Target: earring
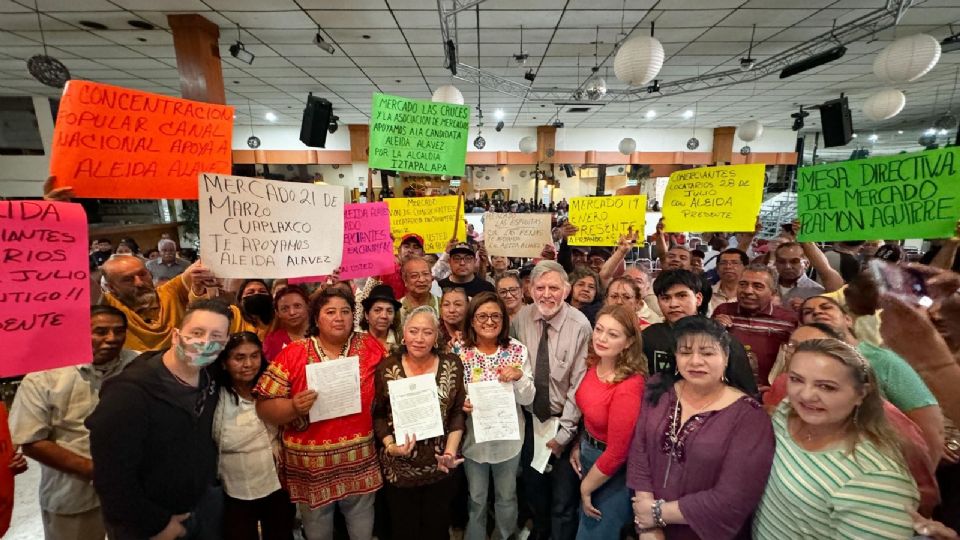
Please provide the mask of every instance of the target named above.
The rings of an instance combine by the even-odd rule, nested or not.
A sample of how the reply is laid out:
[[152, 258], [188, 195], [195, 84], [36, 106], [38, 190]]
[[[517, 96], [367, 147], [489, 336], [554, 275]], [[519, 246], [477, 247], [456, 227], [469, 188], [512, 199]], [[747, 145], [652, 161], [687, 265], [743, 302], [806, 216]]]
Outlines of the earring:
[[727, 366], [725, 365], [722, 372], [721, 378], [721, 382], [725, 384], [729, 383], [728, 382], [728, 380], [726, 376], [726, 372]]

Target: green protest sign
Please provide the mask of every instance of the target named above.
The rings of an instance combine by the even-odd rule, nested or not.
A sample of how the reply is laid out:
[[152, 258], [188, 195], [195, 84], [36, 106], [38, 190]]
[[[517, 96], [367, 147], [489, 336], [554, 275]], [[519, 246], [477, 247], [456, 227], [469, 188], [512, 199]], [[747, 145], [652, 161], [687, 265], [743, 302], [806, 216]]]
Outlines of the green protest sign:
[[470, 110], [467, 106], [410, 99], [377, 93], [373, 97], [372, 116], [369, 134], [369, 167], [373, 168], [440, 175], [463, 176], [465, 172], [466, 148], [469, 128]]
[[802, 228], [797, 239], [801, 241], [828, 241], [923, 238], [943, 238], [952, 236], [960, 213], [960, 175], [958, 171], [960, 148], [952, 147], [941, 149], [820, 165], [798, 169], [798, 215]]

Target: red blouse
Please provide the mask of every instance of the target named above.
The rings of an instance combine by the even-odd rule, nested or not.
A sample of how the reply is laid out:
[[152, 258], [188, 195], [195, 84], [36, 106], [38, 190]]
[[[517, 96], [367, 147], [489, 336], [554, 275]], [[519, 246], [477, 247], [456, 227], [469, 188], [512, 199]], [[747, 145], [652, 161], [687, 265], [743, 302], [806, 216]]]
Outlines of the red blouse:
[[596, 462], [598, 468], [605, 476], [612, 476], [617, 473], [626, 461], [631, 441], [640, 412], [645, 380], [642, 375], [635, 374], [618, 383], [607, 383], [599, 380], [595, 366], [588, 369], [576, 393], [576, 403], [582, 412], [587, 432], [593, 437], [608, 444], [606, 448]]

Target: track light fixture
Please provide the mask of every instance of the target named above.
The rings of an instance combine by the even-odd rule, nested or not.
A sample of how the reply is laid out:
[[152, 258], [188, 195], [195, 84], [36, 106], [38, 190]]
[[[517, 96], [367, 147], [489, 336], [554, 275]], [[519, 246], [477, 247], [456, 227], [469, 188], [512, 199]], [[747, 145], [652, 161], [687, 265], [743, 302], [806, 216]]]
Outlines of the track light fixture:
[[660, 82], [658, 79], [654, 79], [651, 83], [646, 89], [647, 93], [658, 93], [661, 91]]
[[329, 54], [334, 54], [336, 50], [334, 46], [329, 43], [325, 41], [319, 28], [317, 32], [314, 39], [314, 44]]
[[798, 131], [804, 127], [804, 119], [811, 113], [804, 111], [802, 106], [800, 106], [799, 111], [796, 113], [791, 114], [791, 118], [793, 118], [794, 122], [792, 126], [792, 131]]
[[743, 71], [749, 71], [753, 69], [755, 65], [755, 59], [752, 58], [752, 48], [754, 40], [755, 34], [756, 24], [754, 24], [752, 30], [749, 49], [746, 57], [740, 59], [740, 69]]
[[500, 120], [496, 125], [495, 130], [496, 132], [500, 132], [504, 127], [504, 121]]
[[330, 115], [330, 123], [328, 127], [328, 132], [331, 134], [335, 133], [338, 129], [338, 123], [339, 117], [335, 115]]
[[524, 78], [531, 83], [535, 81], [536, 77], [536, 75], [533, 69], [531, 68], [524, 74]]
[[246, 50], [244, 45], [240, 39], [240, 34], [241, 30], [238, 24], [238, 38], [235, 44], [231, 45], [229, 48], [230, 55], [241, 61], [251, 65], [255, 59], [255, 55], [253, 53]]
[[844, 56], [847, 50], [844, 46], [841, 45], [786, 66], [780, 73], [779, 78], [782, 79], [810, 70], [838, 59]]

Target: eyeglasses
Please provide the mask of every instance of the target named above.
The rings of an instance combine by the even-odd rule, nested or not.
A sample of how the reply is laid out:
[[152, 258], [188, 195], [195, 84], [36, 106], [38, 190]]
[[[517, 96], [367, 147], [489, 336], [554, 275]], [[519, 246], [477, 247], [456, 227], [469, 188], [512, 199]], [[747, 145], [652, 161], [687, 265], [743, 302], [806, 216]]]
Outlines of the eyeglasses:
[[635, 297], [631, 295], [625, 295], [615, 293], [607, 295], [607, 298], [611, 300], [616, 302], [623, 301], [630, 301], [635, 300]]
[[497, 291], [500, 296], [518, 296], [521, 291], [521, 287], [513, 287], [511, 288], [502, 288]]
[[474, 316], [474, 320], [479, 323], [485, 324], [489, 321], [495, 324], [502, 322], [503, 318], [500, 313], [486, 314], [488, 313], [479, 313]]

